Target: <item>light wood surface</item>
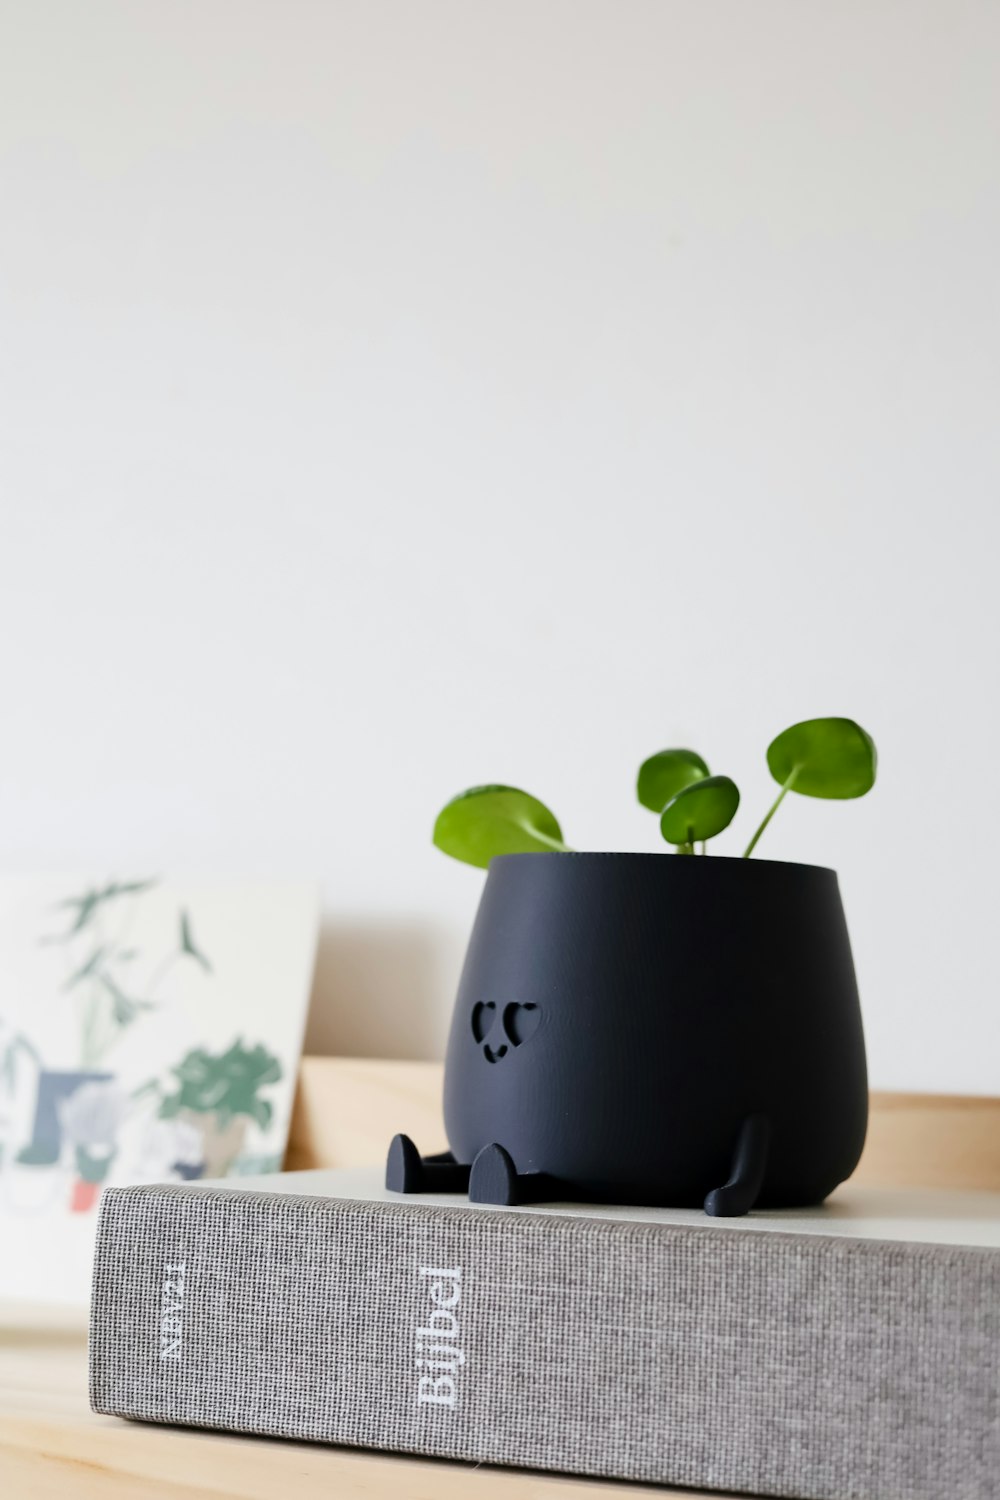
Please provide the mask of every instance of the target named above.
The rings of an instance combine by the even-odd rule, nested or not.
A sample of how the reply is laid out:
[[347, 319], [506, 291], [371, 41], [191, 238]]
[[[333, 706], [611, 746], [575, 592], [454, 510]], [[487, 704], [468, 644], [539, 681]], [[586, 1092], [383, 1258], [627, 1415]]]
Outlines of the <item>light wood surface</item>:
[[287, 1170], [334, 1166], [370, 1166], [384, 1161], [391, 1136], [400, 1132], [410, 1135], [426, 1155], [446, 1149], [441, 1107], [442, 1067], [440, 1063], [342, 1058], [308, 1057], [302, 1060], [285, 1164]]
[[[516, 1500], [624, 1500], [640, 1495], [697, 1498], [694, 1493], [505, 1470], [125, 1422], [91, 1413], [86, 1394], [85, 1315], [0, 1304], [0, 1497], [22, 1500], [275, 1500]], [[374, 1164], [383, 1161], [388, 1140], [399, 1129], [411, 1135], [426, 1152], [445, 1145], [440, 1114], [441, 1070], [439, 1064], [314, 1058], [303, 1062], [287, 1162], [289, 1168]], [[875, 1094], [868, 1143], [857, 1178], [872, 1184], [1000, 1188], [1000, 1100]]]
[[873, 1093], [868, 1139], [855, 1179], [876, 1186], [926, 1187], [1000, 1191], [1000, 1098], [925, 1094]]
[[[446, 1147], [441, 1112], [442, 1065], [438, 1063], [398, 1062], [316, 1057], [303, 1060], [286, 1164], [289, 1169], [382, 1164], [390, 1138], [399, 1131], [410, 1135], [424, 1154]], [[872, 1186], [917, 1186], [1000, 1190], [1000, 1098], [876, 1092], [872, 1094], [868, 1140], [854, 1180]]]

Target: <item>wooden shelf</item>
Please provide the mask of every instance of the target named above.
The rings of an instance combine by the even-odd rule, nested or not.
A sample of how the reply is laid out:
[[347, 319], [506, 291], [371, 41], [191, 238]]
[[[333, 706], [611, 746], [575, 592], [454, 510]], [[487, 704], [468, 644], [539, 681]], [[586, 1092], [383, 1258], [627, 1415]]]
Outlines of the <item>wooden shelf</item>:
[[[446, 1144], [441, 1113], [442, 1065], [438, 1063], [314, 1057], [303, 1059], [286, 1163], [289, 1169], [382, 1164], [391, 1135], [401, 1131], [411, 1136], [424, 1154], [442, 1150]], [[872, 1186], [1000, 1190], [1000, 1098], [873, 1092], [866, 1149], [853, 1180]]]

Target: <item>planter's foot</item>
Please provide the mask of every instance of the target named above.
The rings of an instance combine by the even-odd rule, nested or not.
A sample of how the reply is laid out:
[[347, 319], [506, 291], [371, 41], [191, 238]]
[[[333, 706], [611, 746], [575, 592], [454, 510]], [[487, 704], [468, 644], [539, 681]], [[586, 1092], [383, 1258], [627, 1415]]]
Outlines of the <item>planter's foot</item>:
[[506, 1206], [514, 1206], [552, 1200], [558, 1197], [553, 1180], [548, 1174], [539, 1172], [519, 1174], [508, 1152], [499, 1143], [491, 1143], [478, 1153], [472, 1165], [468, 1188], [469, 1202]]
[[726, 1184], [710, 1192], [703, 1202], [706, 1215], [724, 1217], [745, 1215], [752, 1209], [760, 1193], [766, 1169], [770, 1136], [770, 1122], [766, 1116], [758, 1114], [746, 1118], [741, 1127], [734, 1154], [731, 1175]]
[[457, 1163], [450, 1151], [422, 1158], [412, 1140], [407, 1135], [399, 1134], [392, 1139], [387, 1157], [385, 1183], [388, 1190], [403, 1193], [465, 1193], [469, 1183], [470, 1168]]

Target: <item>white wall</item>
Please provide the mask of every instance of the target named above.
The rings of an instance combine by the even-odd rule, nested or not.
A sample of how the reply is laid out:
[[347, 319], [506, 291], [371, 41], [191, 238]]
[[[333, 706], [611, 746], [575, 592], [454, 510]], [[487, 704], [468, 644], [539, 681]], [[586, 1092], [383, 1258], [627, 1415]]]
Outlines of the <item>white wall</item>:
[[0, 848], [7, 867], [210, 868], [321, 874], [328, 914], [311, 1045], [428, 1056], [439, 1049], [481, 877], [430, 848], [432, 817], [452, 792], [483, 779], [524, 784], [550, 802], [578, 847], [656, 849], [656, 822], [631, 800], [637, 761], [667, 743], [691, 743], [743, 785], [745, 812], [719, 849], [736, 853], [772, 793], [762, 754], [771, 734], [799, 717], [848, 712], [870, 727], [881, 748], [881, 782], [868, 800], [843, 806], [790, 798], [759, 852], [839, 867], [855, 944], [877, 1085], [1000, 1092], [997, 844], [1000, 836], [996, 668], [1000, 351], [1000, 8], [967, 0], [714, 0], [4, 0], [0, 5], [0, 469]]

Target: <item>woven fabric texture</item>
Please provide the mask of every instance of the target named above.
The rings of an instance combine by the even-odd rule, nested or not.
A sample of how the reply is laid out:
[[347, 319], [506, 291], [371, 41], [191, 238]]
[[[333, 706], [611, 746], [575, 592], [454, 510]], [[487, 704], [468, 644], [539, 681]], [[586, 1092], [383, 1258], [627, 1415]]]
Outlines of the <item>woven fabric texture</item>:
[[103, 1199], [94, 1277], [90, 1350], [92, 1403], [98, 1411], [131, 1417], [520, 1466], [811, 1500], [993, 1500], [1000, 1471], [1000, 1254], [990, 1250], [680, 1227], [200, 1189], [138, 1187], [108, 1190]]

